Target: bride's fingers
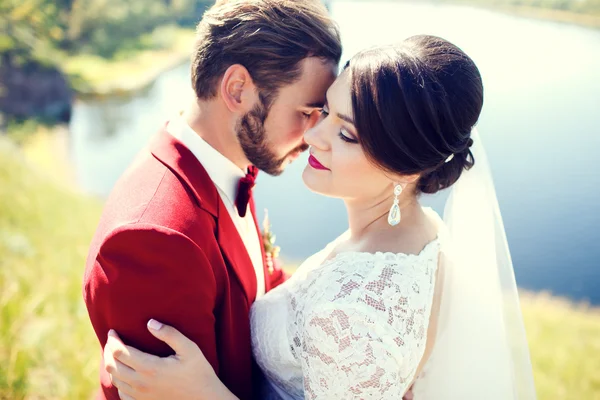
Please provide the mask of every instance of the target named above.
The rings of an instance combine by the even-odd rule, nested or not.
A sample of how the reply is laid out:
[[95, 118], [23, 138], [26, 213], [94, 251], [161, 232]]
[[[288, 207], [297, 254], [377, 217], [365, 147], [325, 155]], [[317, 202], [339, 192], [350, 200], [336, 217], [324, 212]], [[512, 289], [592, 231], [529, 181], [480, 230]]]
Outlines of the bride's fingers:
[[148, 323], [148, 328], [151, 334], [171, 347], [179, 357], [184, 357], [200, 351], [197, 345], [182, 334], [176, 329], [170, 326], [161, 323], [152, 319]]
[[135, 398], [129, 395], [128, 395], [120, 390], [119, 389], [118, 393], [121, 400], [135, 400]]
[[119, 395], [122, 400], [126, 400], [127, 397], [131, 399], [133, 399], [132, 394], [133, 396], [134, 391], [132, 387], [128, 384], [111, 375], [110, 377], [112, 383], [114, 387], [118, 389]]
[[129, 386], [135, 385], [138, 381], [138, 376], [137, 372], [125, 365], [118, 361], [119, 360], [105, 360], [105, 364], [104, 368], [109, 374], [111, 378], [111, 381], [116, 380], [119, 382], [123, 382]]
[[139, 371], [155, 364], [160, 358], [140, 351], [130, 346], [126, 346], [121, 340], [115, 331], [111, 329], [109, 332], [107, 342], [104, 350], [105, 360], [112, 358], [119, 361], [134, 370]]

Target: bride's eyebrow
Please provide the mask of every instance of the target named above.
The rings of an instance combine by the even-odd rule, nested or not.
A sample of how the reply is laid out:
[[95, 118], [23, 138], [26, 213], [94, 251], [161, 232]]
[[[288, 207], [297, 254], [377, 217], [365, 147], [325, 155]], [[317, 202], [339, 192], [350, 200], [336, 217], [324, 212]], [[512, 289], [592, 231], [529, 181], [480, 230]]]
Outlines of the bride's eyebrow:
[[[341, 113], [336, 113], [337, 117], [355, 126], [355, 124], [353, 118]], [[329, 106], [328, 95], [329, 92], [327, 92], [326, 95], [325, 104], [323, 105], [328, 106]]]
[[353, 125], [355, 125], [354, 120], [352, 118], [340, 113], [337, 113], [338, 118], [339, 118]]

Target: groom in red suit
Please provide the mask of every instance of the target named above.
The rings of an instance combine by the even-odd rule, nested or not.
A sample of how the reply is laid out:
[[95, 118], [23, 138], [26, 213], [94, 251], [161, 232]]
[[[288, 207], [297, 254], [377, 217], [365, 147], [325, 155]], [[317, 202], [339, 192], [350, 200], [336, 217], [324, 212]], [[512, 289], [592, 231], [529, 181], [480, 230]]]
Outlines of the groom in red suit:
[[[148, 332], [146, 324], [152, 317], [175, 327], [198, 345], [224, 384], [241, 400], [253, 398], [252, 376], [257, 372], [252, 363], [249, 321], [249, 311], [254, 300], [284, 280], [282, 272], [267, 269], [251, 191], [258, 169], [276, 176], [306, 148], [302, 134], [317, 121], [326, 90], [335, 78], [342, 49], [337, 30], [319, 0], [220, 0], [206, 13], [199, 25], [192, 62], [192, 83], [196, 97], [185, 112], [167, 123], [119, 180], [108, 200], [89, 251], [84, 280], [84, 297], [92, 323], [101, 346], [105, 345], [109, 329], [115, 329], [126, 343], [152, 354], [163, 356], [174, 354], [171, 349]], [[119, 399], [118, 394], [108, 374], [101, 368], [99, 399]]]

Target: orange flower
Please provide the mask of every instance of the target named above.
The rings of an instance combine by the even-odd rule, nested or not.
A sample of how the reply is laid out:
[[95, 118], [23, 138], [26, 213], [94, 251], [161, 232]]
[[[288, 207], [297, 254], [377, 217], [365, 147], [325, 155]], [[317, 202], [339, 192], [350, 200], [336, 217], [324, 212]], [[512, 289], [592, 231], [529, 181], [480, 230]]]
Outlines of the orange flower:
[[263, 221], [263, 228], [262, 235], [263, 245], [266, 257], [266, 261], [269, 274], [273, 274], [273, 272], [281, 269], [281, 268], [277, 259], [279, 255], [280, 251], [280, 247], [276, 246], [275, 245], [276, 236], [272, 231], [267, 209], [265, 209], [265, 217]]

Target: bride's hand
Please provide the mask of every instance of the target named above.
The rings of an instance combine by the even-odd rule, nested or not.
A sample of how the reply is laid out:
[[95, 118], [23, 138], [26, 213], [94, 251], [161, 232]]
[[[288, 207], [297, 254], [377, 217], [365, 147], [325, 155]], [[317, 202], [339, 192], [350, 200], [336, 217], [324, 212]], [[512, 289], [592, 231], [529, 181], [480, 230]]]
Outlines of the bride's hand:
[[404, 394], [403, 400], [413, 400], [414, 398], [414, 396], [412, 390], [413, 387], [411, 386], [405, 395]]
[[172, 327], [151, 320], [148, 324], [148, 329], [154, 336], [168, 345], [177, 353], [173, 356], [162, 358], [142, 352], [132, 347], [124, 345], [115, 331], [111, 330], [108, 335], [108, 340], [104, 349], [105, 370], [110, 374], [112, 383], [118, 389], [121, 400], [147, 400], [171, 398], [184, 399], [237, 399], [220, 381], [197, 345]]

